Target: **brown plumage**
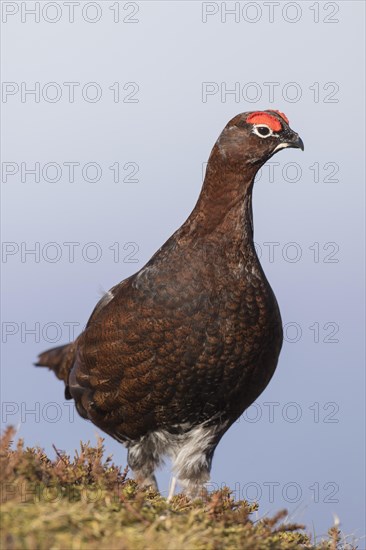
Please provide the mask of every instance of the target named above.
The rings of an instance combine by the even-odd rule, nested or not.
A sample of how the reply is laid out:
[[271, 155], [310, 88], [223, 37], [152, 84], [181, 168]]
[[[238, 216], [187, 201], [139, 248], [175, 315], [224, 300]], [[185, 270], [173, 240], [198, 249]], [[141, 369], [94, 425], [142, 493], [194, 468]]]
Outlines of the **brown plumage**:
[[129, 463], [140, 483], [155, 485], [154, 471], [166, 454], [172, 457], [174, 470], [182, 487], [193, 496], [208, 479], [213, 453], [222, 435], [266, 387], [275, 370], [282, 343], [282, 324], [276, 299], [257, 258], [253, 242], [252, 197], [253, 180], [260, 167], [278, 150], [285, 147], [304, 148], [301, 139], [289, 128], [286, 116], [276, 111], [239, 114], [227, 124], [213, 148], [208, 163], [204, 184], [196, 206], [187, 220], [140, 271], [112, 288], [97, 304], [83, 333], [73, 343], [41, 353], [37, 365], [50, 367], [65, 384], [66, 397], [74, 399], [78, 413], [127, 446]]

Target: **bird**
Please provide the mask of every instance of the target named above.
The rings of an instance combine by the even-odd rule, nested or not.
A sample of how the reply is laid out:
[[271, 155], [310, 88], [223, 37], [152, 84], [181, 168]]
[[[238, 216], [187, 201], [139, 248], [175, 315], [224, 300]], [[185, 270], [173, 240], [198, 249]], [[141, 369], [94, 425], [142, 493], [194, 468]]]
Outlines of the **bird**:
[[47, 367], [65, 384], [65, 398], [74, 400], [78, 413], [127, 448], [127, 462], [138, 484], [158, 490], [155, 473], [167, 457], [171, 459], [174, 478], [188, 497], [197, 498], [209, 480], [214, 452], [222, 436], [266, 388], [276, 369], [283, 341], [282, 323], [278, 303], [259, 261], [254, 244], [252, 201], [253, 183], [258, 170], [276, 153], [285, 148], [304, 149], [303, 140], [290, 128], [288, 118], [279, 110], [241, 112], [227, 123], [214, 145], [210, 154], [200, 195], [189, 217], [141, 269], [106, 292], [95, 307], [83, 332], [71, 343], [40, 353], [36, 366]]

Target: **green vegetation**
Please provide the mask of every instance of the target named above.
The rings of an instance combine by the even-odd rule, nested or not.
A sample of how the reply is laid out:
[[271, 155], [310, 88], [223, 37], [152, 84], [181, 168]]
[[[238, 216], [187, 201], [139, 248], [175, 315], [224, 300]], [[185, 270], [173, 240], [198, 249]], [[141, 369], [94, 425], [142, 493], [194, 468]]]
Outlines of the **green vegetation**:
[[72, 459], [56, 450], [56, 457], [52, 461], [40, 448], [25, 448], [21, 439], [13, 450], [11, 446], [15, 431], [9, 427], [1, 441], [1, 483], [2, 495], [1, 548], [8, 550], [34, 549], [61, 550], [91, 549], [106, 550], [207, 550], [231, 549], [250, 550], [288, 550], [301, 548], [323, 550], [350, 550], [356, 548], [342, 543], [340, 533], [336, 527], [330, 528], [328, 540], [313, 545], [303, 526], [285, 522], [287, 513], [283, 510], [271, 518], [266, 517], [256, 521], [252, 516], [258, 506], [242, 501], [233, 501], [229, 489], [220, 490], [193, 502], [188, 500], [184, 495], [176, 495], [170, 503], [158, 493], [140, 489], [134, 481], [127, 478], [127, 470], [123, 471], [112, 463], [111, 458], [103, 458], [103, 439], [99, 440], [96, 448], [84, 443]]

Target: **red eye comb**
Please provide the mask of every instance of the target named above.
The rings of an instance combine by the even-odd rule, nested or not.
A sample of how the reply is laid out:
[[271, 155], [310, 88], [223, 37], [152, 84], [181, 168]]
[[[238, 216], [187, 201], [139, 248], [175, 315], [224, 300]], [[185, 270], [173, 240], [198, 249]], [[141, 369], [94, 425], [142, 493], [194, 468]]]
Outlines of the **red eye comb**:
[[[280, 121], [274, 116], [266, 112], [260, 111], [249, 114], [246, 120], [247, 123], [256, 124], [265, 124], [270, 127], [274, 131], [280, 131], [282, 128]], [[273, 110], [271, 111], [276, 113], [288, 124], [288, 120], [286, 116], [279, 111]]]

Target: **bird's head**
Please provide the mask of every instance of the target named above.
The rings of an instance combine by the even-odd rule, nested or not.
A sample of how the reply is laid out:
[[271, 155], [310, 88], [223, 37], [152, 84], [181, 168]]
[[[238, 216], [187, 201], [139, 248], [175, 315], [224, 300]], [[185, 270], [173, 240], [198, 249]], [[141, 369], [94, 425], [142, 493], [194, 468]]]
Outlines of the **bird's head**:
[[288, 118], [282, 113], [275, 110], [267, 110], [242, 113], [236, 116], [227, 124], [216, 143], [219, 153], [229, 162], [244, 164], [248, 164], [261, 166], [271, 157], [280, 150], [288, 147], [297, 148], [304, 150], [304, 145], [299, 135], [290, 128]]

